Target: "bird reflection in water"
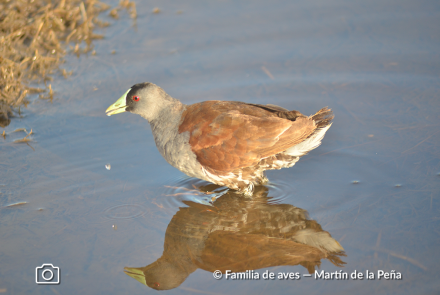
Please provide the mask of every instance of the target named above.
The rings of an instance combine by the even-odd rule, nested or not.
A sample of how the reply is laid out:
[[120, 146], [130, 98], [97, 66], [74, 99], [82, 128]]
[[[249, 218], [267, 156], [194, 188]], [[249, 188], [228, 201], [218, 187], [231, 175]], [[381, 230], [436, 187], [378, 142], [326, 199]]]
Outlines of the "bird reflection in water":
[[268, 189], [262, 185], [256, 188], [252, 198], [245, 198], [230, 190], [219, 198], [210, 206], [190, 201], [183, 201], [189, 207], [181, 207], [171, 220], [166, 230], [163, 255], [153, 263], [144, 267], [137, 268], [125, 267], [125, 273], [140, 282], [152, 288], [160, 290], [172, 289], [181, 285], [189, 275], [199, 268], [211, 272], [219, 269], [223, 274], [227, 270], [234, 272], [241, 272], [285, 265], [301, 265], [307, 269], [309, 273], [314, 273], [315, 267], [319, 267], [322, 259], [327, 259], [335, 265], [341, 267], [345, 264], [340, 257], [345, 255], [343, 247], [315, 221], [308, 219], [308, 214], [306, 210], [287, 204], [278, 204], [271, 202], [272, 197], [268, 197]]

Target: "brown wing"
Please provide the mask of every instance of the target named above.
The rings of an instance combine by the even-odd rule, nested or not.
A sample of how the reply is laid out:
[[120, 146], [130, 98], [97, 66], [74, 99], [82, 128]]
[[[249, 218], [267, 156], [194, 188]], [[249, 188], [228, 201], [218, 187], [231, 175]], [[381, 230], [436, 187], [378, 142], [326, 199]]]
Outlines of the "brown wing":
[[221, 171], [231, 171], [237, 168], [249, 167], [258, 163], [261, 159], [281, 152], [307, 138], [316, 128], [314, 121], [304, 116], [298, 116], [294, 122], [280, 117], [276, 112], [258, 106], [239, 102], [217, 101], [207, 101], [191, 105], [184, 111], [178, 133], [189, 131], [190, 135], [189, 142], [200, 163], [204, 166]]

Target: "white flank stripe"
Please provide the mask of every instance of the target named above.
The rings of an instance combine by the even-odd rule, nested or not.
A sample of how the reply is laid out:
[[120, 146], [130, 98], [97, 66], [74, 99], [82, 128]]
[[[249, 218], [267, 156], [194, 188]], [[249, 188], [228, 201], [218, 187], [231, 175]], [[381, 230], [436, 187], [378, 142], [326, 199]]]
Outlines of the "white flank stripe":
[[327, 130], [329, 129], [332, 124], [329, 124], [329, 125], [323, 128], [318, 130], [314, 135], [302, 142], [286, 150], [285, 153], [289, 155], [294, 156], [300, 157], [319, 146]]

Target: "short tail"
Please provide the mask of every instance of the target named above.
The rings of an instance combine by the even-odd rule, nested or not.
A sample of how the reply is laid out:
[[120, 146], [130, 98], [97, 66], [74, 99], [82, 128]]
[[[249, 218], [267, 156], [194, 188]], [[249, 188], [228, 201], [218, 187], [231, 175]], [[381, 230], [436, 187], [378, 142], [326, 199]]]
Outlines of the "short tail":
[[315, 114], [316, 115], [311, 116], [313, 120], [314, 120], [317, 127], [318, 128], [323, 128], [329, 125], [333, 119], [334, 117], [332, 110], [327, 107], [324, 107]]

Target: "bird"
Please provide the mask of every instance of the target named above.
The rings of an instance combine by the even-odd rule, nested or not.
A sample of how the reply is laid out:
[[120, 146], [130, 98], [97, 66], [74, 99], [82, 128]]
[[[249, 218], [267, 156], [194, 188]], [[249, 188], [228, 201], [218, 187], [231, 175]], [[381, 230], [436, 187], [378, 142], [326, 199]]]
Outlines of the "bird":
[[303, 156], [320, 145], [325, 134], [332, 124], [333, 112], [326, 106], [313, 115], [307, 116], [296, 110], [290, 110], [271, 104], [255, 104], [236, 101], [205, 101], [189, 105], [184, 104], [166, 93], [161, 87], [149, 82], [134, 84], [114, 103], [107, 108], [106, 113], [109, 116], [124, 112], [129, 112], [140, 115], [149, 122], [157, 148], [167, 162], [187, 175], [233, 189], [246, 196], [252, 196], [255, 186], [269, 183], [264, 171], [291, 167]]

